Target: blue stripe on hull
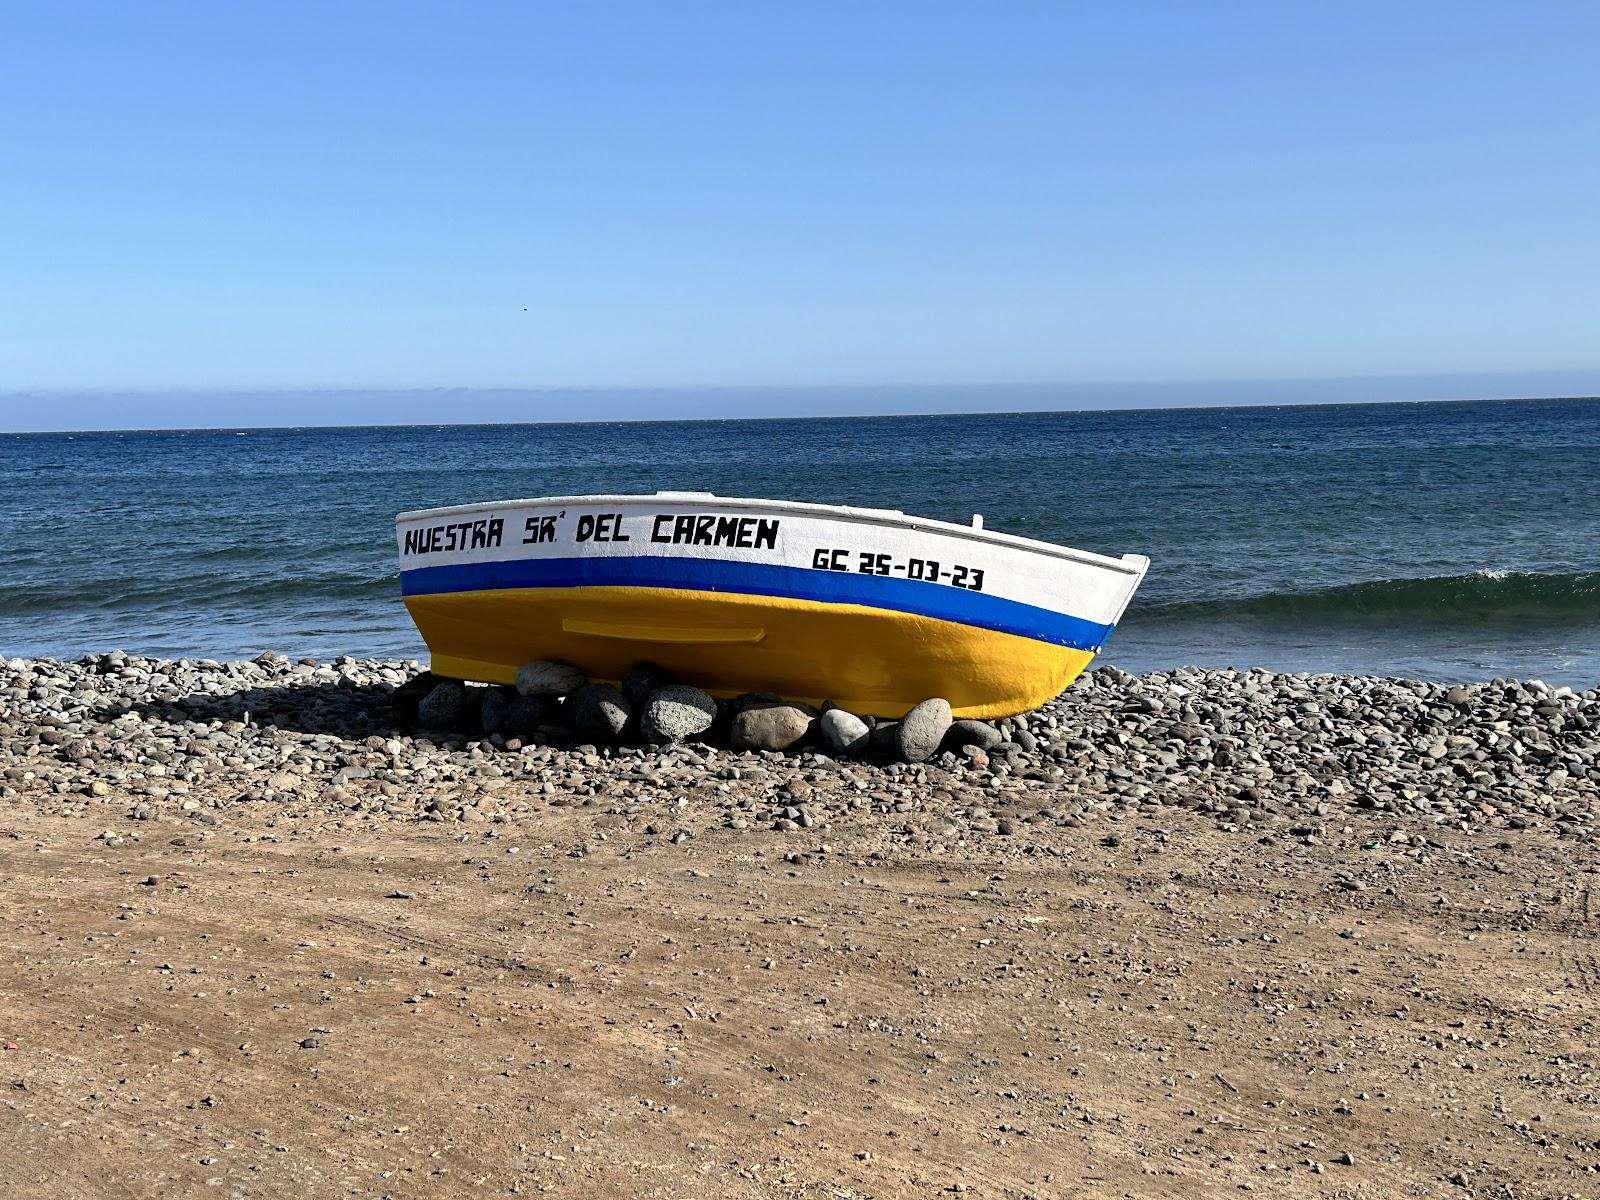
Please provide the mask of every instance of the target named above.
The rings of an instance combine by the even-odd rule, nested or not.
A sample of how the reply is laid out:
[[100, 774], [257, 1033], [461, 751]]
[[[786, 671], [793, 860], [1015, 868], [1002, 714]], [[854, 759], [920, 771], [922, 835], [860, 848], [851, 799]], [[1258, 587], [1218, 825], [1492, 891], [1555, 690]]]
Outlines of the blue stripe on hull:
[[1012, 600], [929, 582], [725, 560], [630, 556], [505, 561], [419, 568], [401, 572], [403, 596], [525, 588], [574, 588], [588, 586], [649, 587], [773, 596], [825, 603], [851, 604], [929, 617], [1012, 634], [1082, 650], [1098, 651], [1113, 627]]

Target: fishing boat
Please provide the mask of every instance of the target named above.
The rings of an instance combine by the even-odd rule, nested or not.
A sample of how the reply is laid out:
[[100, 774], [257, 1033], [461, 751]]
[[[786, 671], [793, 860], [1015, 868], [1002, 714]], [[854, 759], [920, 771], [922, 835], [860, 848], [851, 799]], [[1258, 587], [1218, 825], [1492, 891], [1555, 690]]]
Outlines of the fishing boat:
[[957, 716], [992, 718], [1027, 711], [1055, 696], [1082, 671], [1116, 626], [1149, 564], [1143, 555], [1110, 557], [989, 530], [978, 516], [967, 526], [877, 509], [716, 496], [697, 492], [660, 492], [649, 496], [571, 496], [457, 506], [400, 514], [396, 526], [403, 599], [431, 652], [431, 670], [451, 678], [510, 684], [521, 664], [534, 660], [564, 660], [596, 680], [617, 681], [634, 662], [651, 661], [676, 678], [723, 697], [756, 690], [816, 704], [828, 700], [857, 713], [896, 717], [929, 696], [946, 697]]

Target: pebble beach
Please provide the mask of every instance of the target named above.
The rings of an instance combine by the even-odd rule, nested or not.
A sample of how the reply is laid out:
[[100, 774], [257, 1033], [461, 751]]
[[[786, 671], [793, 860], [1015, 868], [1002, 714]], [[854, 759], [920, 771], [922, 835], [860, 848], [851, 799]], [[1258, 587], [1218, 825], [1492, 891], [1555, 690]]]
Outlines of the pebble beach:
[[724, 703], [663, 679], [624, 680], [622, 689], [559, 676], [560, 664], [529, 664], [546, 674], [518, 690], [432, 680], [417, 662], [339, 659], [327, 666], [268, 653], [248, 662], [160, 661], [113, 653], [70, 662], [12, 660], [0, 677], [3, 796], [65, 811], [91, 809], [114, 794], [130, 798], [129, 818], [212, 813], [237, 804], [340, 808], [374, 820], [504, 821], [529, 816], [549, 797], [631, 818], [663, 798], [678, 799], [734, 828], [805, 829], [844, 813], [871, 813], [907, 837], [1015, 836], [1020, 825], [1074, 823], [1166, 808], [1186, 808], [1226, 830], [1315, 838], [1317, 822], [1366, 813], [1423, 836], [1440, 825], [1491, 831], [1547, 828], [1563, 836], [1592, 837], [1600, 788], [1600, 693], [1511, 680], [1468, 685], [1195, 669], [1133, 677], [1110, 667], [1090, 672], [1044, 709], [996, 722], [954, 721], [936, 698], [899, 721], [878, 724], [755, 695]]

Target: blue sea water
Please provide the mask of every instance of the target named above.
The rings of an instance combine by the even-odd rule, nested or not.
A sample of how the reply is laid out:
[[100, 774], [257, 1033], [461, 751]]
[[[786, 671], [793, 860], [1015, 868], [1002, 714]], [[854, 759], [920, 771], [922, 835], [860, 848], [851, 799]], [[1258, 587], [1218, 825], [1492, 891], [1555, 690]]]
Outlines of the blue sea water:
[[678, 489], [887, 507], [962, 522], [981, 511], [989, 528], [1111, 553], [1145, 552], [1154, 564], [1104, 657], [1132, 671], [1194, 663], [1464, 680], [1514, 675], [1591, 688], [1600, 676], [1600, 400], [1571, 400], [746, 421], [0, 435], [0, 655], [69, 657], [116, 648], [165, 656], [242, 657], [269, 648], [296, 655], [422, 656], [423, 648], [399, 601], [391, 518], [402, 509], [527, 496]]

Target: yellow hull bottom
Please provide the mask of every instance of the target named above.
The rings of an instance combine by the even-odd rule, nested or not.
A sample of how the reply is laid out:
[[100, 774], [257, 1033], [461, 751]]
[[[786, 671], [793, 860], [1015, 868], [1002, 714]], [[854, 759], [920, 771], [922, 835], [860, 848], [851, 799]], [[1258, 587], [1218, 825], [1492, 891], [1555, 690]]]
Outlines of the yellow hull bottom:
[[854, 712], [896, 718], [927, 697], [945, 696], [957, 717], [994, 718], [1030, 710], [1058, 695], [1091, 661], [1091, 652], [947, 621], [862, 606], [730, 593], [610, 586], [527, 588], [413, 595], [404, 600], [431, 652], [433, 672], [452, 678], [511, 684], [521, 663], [538, 659], [565, 660], [595, 679], [616, 682], [635, 661], [651, 660], [677, 679], [721, 697], [762, 690], [816, 705], [828, 700]]

